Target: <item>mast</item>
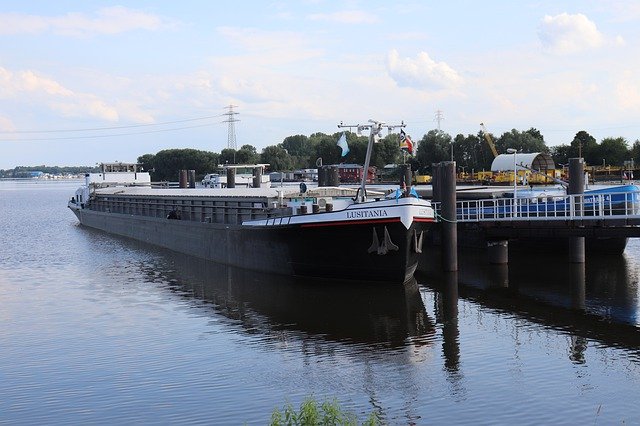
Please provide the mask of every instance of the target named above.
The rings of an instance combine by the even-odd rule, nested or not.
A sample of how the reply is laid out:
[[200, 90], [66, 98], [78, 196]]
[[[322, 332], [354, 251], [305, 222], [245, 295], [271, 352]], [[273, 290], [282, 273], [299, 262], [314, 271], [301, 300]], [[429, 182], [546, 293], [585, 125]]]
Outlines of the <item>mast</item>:
[[386, 123], [370, 119], [368, 122], [372, 124], [359, 125], [361, 124], [351, 125], [344, 125], [342, 121], [338, 126], [338, 128], [350, 128], [357, 127], [357, 134], [361, 134], [362, 130], [370, 130], [368, 143], [363, 173], [362, 181], [355, 200], [358, 204], [366, 201], [366, 182], [368, 177], [368, 173], [373, 145], [376, 141], [376, 138], [382, 137], [381, 133], [383, 128], [387, 128], [390, 133], [393, 129], [406, 127], [403, 121], [399, 124], [391, 124], [387, 125]]

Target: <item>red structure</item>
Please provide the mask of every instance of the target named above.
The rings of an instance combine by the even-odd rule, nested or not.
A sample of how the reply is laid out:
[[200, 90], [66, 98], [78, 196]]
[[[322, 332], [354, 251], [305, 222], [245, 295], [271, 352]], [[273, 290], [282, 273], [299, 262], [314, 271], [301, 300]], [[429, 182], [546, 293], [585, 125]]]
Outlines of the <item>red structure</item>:
[[[359, 183], [362, 181], [363, 171], [363, 166], [358, 164], [338, 164], [338, 171], [341, 183]], [[375, 182], [376, 168], [372, 166], [369, 169], [367, 177], [367, 183], [371, 183]]]

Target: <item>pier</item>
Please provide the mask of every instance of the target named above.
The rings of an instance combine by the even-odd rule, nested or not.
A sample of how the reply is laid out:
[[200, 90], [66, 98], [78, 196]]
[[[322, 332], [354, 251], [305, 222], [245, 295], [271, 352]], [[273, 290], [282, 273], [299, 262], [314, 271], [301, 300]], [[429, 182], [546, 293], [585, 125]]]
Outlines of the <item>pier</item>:
[[529, 246], [532, 250], [535, 245], [544, 250], [567, 249], [569, 263], [584, 263], [587, 243], [603, 251], [622, 253], [625, 247], [627, 238], [640, 237], [640, 191], [631, 186], [584, 192], [583, 159], [571, 159], [570, 167], [577, 179], [570, 183], [566, 194], [544, 193], [530, 197], [515, 196], [515, 192], [499, 197], [457, 200], [455, 182], [451, 183], [451, 170], [455, 170], [455, 162], [445, 162], [434, 165], [433, 206], [440, 225], [432, 240], [441, 246], [444, 271], [458, 270], [456, 256], [458, 241], [463, 245], [486, 248], [489, 262], [497, 264], [508, 263], [508, 243]]

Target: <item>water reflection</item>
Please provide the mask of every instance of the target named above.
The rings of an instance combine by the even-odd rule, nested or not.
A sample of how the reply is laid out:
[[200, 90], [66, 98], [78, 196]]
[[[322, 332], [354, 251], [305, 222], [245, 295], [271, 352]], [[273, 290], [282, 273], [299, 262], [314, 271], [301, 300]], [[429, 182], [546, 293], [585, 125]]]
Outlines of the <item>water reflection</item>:
[[[488, 264], [484, 251], [465, 250], [459, 253], [459, 265], [458, 280], [460, 297], [478, 302], [483, 306], [510, 314], [515, 314], [535, 323], [569, 332], [571, 336], [570, 359], [576, 363], [583, 363], [588, 339], [594, 339], [608, 346], [629, 348], [635, 351], [640, 351], [640, 330], [638, 320], [638, 273], [624, 256], [611, 256], [589, 257], [586, 264], [572, 264], [561, 258], [549, 255], [528, 256], [521, 253], [510, 253], [509, 264], [501, 265]], [[439, 271], [435, 261], [421, 266], [419, 279], [435, 290], [439, 291], [441, 283], [451, 279], [447, 274]]]
[[321, 281], [258, 273], [217, 264], [188, 256], [168, 252], [163, 254], [162, 259], [170, 262], [171, 268], [162, 268], [155, 265], [147, 271], [149, 278], [177, 283], [171, 288], [176, 292], [206, 303], [216, 313], [240, 322], [247, 333], [272, 333], [284, 330], [294, 330], [336, 341], [356, 343], [379, 347], [396, 348], [405, 346], [409, 343], [414, 346], [428, 343], [436, 332], [432, 320], [428, 317], [415, 279], [403, 286], [367, 285], [336, 281]]

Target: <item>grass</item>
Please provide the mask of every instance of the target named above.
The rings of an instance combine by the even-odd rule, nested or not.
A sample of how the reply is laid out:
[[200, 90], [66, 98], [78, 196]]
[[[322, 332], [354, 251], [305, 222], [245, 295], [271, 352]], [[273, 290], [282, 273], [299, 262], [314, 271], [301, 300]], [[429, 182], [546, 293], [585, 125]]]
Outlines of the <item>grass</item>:
[[[335, 399], [331, 401], [325, 401], [320, 404], [312, 397], [307, 397], [300, 405], [299, 411], [297, 410], [289, 403], [284, 406], [281, 410], [276, 408], [272, 414], [270, 425], [274, 426], [291, 425], [351, 425], [356, 426], [360, 424], [355, 414], [344, 410]], [[372, 412], [362, 424], [364, 426], [374, 426], [380, 424], [376, 415]]]

